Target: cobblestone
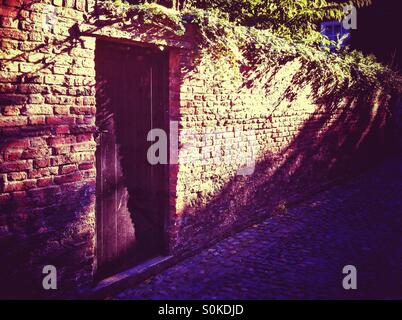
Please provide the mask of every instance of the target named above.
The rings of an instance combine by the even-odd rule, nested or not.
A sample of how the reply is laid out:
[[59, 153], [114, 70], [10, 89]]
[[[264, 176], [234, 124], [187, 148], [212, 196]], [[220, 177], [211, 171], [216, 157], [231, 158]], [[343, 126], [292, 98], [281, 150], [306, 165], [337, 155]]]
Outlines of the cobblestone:
[[[348, 182], [316, 195], [310, 199], [287, 210], [287, 212], [268, 219], [261, 224], [255, 225], [180, 263], [147, 280], [136, 287], [117, 294], [116, 299], [298, 299], [328, 299], [332, 298], [361, 299], [389, 299], [402, 298], [402, 159], [396, 156], [372, 170]], [[357, 290], [344, 290], [342, 286], [342, 268], [347, 265], [354, 265], [357, 269]]]

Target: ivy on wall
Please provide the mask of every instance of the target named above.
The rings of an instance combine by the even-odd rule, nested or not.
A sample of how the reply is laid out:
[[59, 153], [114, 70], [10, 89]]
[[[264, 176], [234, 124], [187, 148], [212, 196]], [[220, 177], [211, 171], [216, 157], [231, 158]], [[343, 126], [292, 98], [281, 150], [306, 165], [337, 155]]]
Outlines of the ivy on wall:
[[247, 26], [234, 22], [228, 13], [218, 8], [209, 8], [205, 9], [194, 6], [188, 1], [180, 9], [170, 8], [154, 3], [146, 3], [132, 4], [119, 0], [104, 0], [99, 3], [99, 12], [111, 16], [118, 16], [128, 23], [132, 22], [148, 25], [159, 25], [180, 36], [184, 35], [186, 30], [186, 24], [195, 24], [199, 36], [198, 43], [198, 56], [206, 66], [227, 74], [228, 68], [230, 68], [232, 76], [242, 77], [240, 66], [248, 66], [254, 70], [253, 74], [258, 77], [258, 73], [264, 73], [270, 68], [294, 59], [299, 59], [303, 66], [309, 70], [309, 76], [319, 82], [330, 81], [343, 87], [346, 82], [350, 89], [363, 91], [369, 88], [380, 87], [389, 91], [395, 91], [402, 92], [402, 80], [400, 75], [384, 65], [378, 62], [374, 56], [366, 56], [357, 51], [344, 50], [336, 53], [331, 53], [318, 42], [304, 41], [300, 38], [294, 37], [281, 37], [270, 28], [262, 29], [257, 26]]

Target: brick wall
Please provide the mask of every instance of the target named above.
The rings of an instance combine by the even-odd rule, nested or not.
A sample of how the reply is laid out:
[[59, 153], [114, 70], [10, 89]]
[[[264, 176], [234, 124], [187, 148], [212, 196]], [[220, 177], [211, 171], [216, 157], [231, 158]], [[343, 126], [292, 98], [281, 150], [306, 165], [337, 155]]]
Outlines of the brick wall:
[[[41, 288], [43, 266], [49, 264], [57, 265], [60, 290], [55, 294], [85, 290], [93, 284], [93, 275], [96, 268], [95, 245], [95, 143], [93, 137], [95, 126], [95, 74], [94, 57], [96, 37], [115, 39], [129, 43], [152, 43], [161, 39], [165, 41], [170, 52], [169, 107], [170, 120], [179, 122], [179, 164], [170, 164], [170, 213], [168, 229], [170, 252], [179, 256], [193, 252], [239, 228], [246, 226], [263, 217], [282, 212], [285, 204], [305, 195], [316, 187], [350, 173], [354, 165], [381, 156], [385, 145], [388, 96], [377, 90], [360, 93], [341, 91], [331, 92], [331, 88], [317, 88], [305, 78], [306, 72], [297, 59], [272, 69], [261, 79], [250, 84], [246, 80], [233, 77], [229, 71], [223, 75], [202, 64], [195, 66], [192, 49], [195, 45], [191, 28], [182, 38], [149, 27], [99, 24], [99, 17], [94, 16], [93, 1], [83, 0], [24, 1], [20, 0], [1, 0], [0, 5], [0, 231], [0, 273], [2, 292], [6, 296], [39, 296], [45, 294]], [[236, 174], [241, 164], [232, 157], [255, 153], [256, 165], [253, 174], [242, 176]], [[49, 6], [57, 13], [54, 28], [43, 30]], [[205, 132], [210, 134], [204, 142]]]
[[[180, 139], [182, 147], [179, 158], [179, 166], [176, 183], [176, 216], [172, 222], [171, 247], [173, 252], [183, 254], [214, 242], [221, 237], [270, 215], [284, 213], [288, 205], [340, 179], [357, 174], [386, 155], [391, 137], [389, 106], [390, 96], [380, 89], [370, 88], [357, 92], [345, 85], [339, 88], [333, 84], [318, 86], [313, 76], [314, 70], [305, 68], [299, 58], [283, 63], [279, 63], [256, 81], [249, 76], [235, 77], [233, 72], [223, 72], [202, 62], [193, 70], [182, 74], [183, 81], [180, 90]], [[237, 174], [242, 162], [239, 157], [255, 156], [255, 167], [252, 173], [245, 175]], [[191, 61], [191, 54], [183, 53], [182, 61]]]
[[52, 7], [58, 15], [53, 30], [44, 31], [44, 24], [47, 6], [51, 1], [20, 1], [8, 0], [1, 3], [0, 12], [1, 71], [0, 78], [0, 138], [0, 224], [1, 286], [6, 296], [36, 296], [36, 290], [41, 287], [43, 266], [50, 264], [58, 266], [58, 277], [63, 280], [63, 290], [89, 285], [94, 264], [95, 214], [94, 210], [95, 186], [94, 152], [96, 147], [92, 135], [95, 123], [95, 81], [94, 58], [95, 38], [80, 39], [79, 44], [71, 38], [69, 30], [74, 24], [82, 19], [88, 4], [82, 0], [64, 1], [54, 0]]

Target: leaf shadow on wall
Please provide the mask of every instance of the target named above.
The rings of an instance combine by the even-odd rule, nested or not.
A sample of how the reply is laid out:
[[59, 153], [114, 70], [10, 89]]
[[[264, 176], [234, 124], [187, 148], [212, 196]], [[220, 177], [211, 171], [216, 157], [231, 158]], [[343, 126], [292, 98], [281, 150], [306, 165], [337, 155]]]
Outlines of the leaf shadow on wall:
[[[200, 189], [193, 198], [193, 189], [184, 187], [183, 194], [178, 194], [178, 198], [185, 203], [178, 214], [175, 228], [176, 242], [171, 245], [173, 252], [196, 252], [245, 227], [280, 213], [283, 206], [290, 206], [346, 179], [355, 176], [379, 162], [392, 152], [392, 133], [388, 126], [390, 119], [389, 98], [386, 92], [379, 92], [376, 87], [366, 88], [363, 83], [352, 88], [347, 82], [335, 82], [330, 79], [323, 81], [316, 79], [314, 66], [304, 65], [294, 74], [288, 86], [283, 89], [284, 94], [271, 106], [266, 107], [273, 111], [261, 121], [261, 128], [276, 128], [286, 139], [281, 142], [281, 136], [268, 136], [268, 140], [257, 138], [265, 146], [258, 155], [254, 172], [248, 176], [236, 176], [236, 168], [231, 167], [231, 177], [225, 181], [214, 178], [212, 173], [206, 178], [191, 174], [192, 163], [185, 163], [188, 169], [179, 174], [177, 183], [181, 185], [185, 181], [198, 181], [209, 179], [214, 191]], [[315, 107], [309, 116], [297, 126], [295, 136], [287, 134], [286, 126], [278, 127], [281, 119], [291, 121], [292, 105], [296, 101], [306, 85], [311, 85], [309, 96]], [[244, 76], [244, 86], [250, 90], [258, 83], [259, 77], [250, 82], [248, 72], [253, 72], [246, 68]], [[264, 89], [272, 93], [276, 89], [269, 87], [277, 72], [273, 72]], [[289, 114], [279, 108], [284, 102], [289, 103]], [[214, 164], [206, 164], [206, 170], [217, 170]], [[280, 145], [279, 151], [272, 151], [271, 146], [275, 146], [278, 141]], [[287, 60], [277, 67], [278, 71], [292, 60]], [[181, 77], [193, 77], [192, 70], [185, 74]], [[252, 119], [244, 119], [243, 124], [252, 123]], [[228, 113], [224, 114], [217, 120], [225, 120]]]

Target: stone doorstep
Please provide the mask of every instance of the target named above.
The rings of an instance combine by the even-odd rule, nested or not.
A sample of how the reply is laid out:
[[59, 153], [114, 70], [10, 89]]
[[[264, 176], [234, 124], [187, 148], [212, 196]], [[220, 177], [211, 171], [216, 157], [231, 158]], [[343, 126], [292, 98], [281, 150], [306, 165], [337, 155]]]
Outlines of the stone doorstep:
[[173, 256], [158, 256], [132, 268], [107, 278], [101, 281], [91, 290], [85, 294], [84, 298], [93, 299], [104, 299], [116, 293], [135, 286], [136, 285], [150, 277], [155, 275], [165, 269], [177, 263], [177, 259]]

